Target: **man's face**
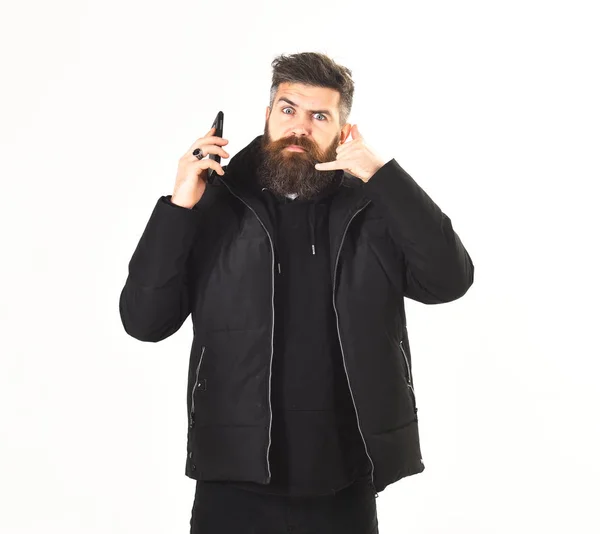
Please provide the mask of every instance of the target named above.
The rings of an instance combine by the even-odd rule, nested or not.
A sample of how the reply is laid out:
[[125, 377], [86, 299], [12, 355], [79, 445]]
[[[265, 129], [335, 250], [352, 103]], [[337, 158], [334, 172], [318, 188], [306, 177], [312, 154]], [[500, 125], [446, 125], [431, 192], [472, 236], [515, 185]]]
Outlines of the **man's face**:
[[[282, 196], [286, 194], [297, 193], [299, 199], [308, 199], [316, 195], [332, 183], [336, 171], [319, 171], [313, 166], [318, 162], [334, 161], [337, 155], [336, 148], [348, 138], [351, 125], [347, 124], [341, 129], [339, 123], [339, 92], [334, 89], [287, 83], [281, 83], [275, 97], [272, 110], [267, 106], [264, 133], [262, 140], [262, 161], [258, 171], [258, 178], [263, 186]], [[298, 145], [302, 150], [291, 149], [291, 145]]]

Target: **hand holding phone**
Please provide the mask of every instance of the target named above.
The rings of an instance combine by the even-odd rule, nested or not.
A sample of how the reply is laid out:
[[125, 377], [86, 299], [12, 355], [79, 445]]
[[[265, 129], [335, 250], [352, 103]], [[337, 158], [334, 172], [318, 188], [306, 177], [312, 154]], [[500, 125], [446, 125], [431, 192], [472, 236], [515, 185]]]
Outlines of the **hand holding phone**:
[[[216, 171], [220, 175], [225, 174], [220, 164], [221, 156], [229, 159], [229, 154], [221, 147], [229, 142], [222, 138], [223, 126], [223, 112], [219, 111], [211, 128], [204, 137], [198, 139], [179, 160], [176, 181], [173, 193], [171, 197], [171, 202], [183, 207], [192, 208], [196, 205], [204, 193], [207, 182]], [[192, 153], [197, 149], [201, 150], [203, 155], [209, 155], [208, 158], [199, 159]]]

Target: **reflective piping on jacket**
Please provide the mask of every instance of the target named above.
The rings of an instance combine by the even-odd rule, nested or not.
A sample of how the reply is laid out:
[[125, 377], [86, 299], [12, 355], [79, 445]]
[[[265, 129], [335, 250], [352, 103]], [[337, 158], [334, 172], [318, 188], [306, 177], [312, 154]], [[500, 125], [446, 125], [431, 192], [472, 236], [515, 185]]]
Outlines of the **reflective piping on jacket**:
[[401, 338], [400, 343], [400, 347], [405, 360], [406, 366], [408, 372], [407, 385], [411, 391], [413, 400], [413, 407], [415, 415], [417, 414], [418, 410], [416, 403], [416, 398], [412, 381], [412, 375], [407, 355], [403, 346], [403, 341]]
[[195, 395], [195, 391], [198, 384], [199, 371], [201, 366], [202, 361], [206, 346], [205, 348], [203, 345], [202, 350], [196, 370], [196, 376], [193, 388], [192, 387], [191, 409], [191, 415], [192, 417], [195, 412], [195, 404], [194, 399]]
[[316, 207], [314, 202], [309, 205], [309, 224], [311, 235], [311, 244], [312, 254], [314, 255], [316, 254], [315, 245], [315, 228], [316, 224], [315, 219], [315, 211]]
[[400, 347], [405, 360], [406, 366], [408, 373], [408, 385], [414, 393], [414, 390], [412, 384], [412, 376], [408, 359], [403, 346], [403, 340], [400, 340]]
[[333, 293], [333, 305], [336, 317], [336, 323], [343, 363], [348, 385], [354, 407], [358, 425], [358, 427], [365, 449], [368, 458], [371, 464], [371, 484], [375, 493], [376, 498], [380, 495], [375, 491], [374, 476], [374, 464], [369, 454], [365, 439], [360, 426], [360, 422], [358, 412], [351, 387], [346, 365], [343, 347], [339, 325], [339, 318], [335, 302], [335, 293], [337, 273], [337, 267], [340, 254], [347, 231], [352, 221], [357, 214], [368, 206], [371, 201], [369, 200], [366, 204], [353, 214], [345, 228], [339, 248], [337, 253], [334, 270]]
[[272, 286], [272, 324], [271, 347], [271, 351], [269, 375], [269, 396], [268, 394], [270, 419], [269, 426], [269, 442], [267, 447], [266, 460], [269, 482], [272, 476], [269, 463], [269, 452], [271, 445], [271, 438], [272, 418], [273, 418], [271, 402], [271, 383], [272, 367], [274, 348], [274, 335], [275, 313], [275, 278], [274, 274], [275, 264], [275, 250], [271, 236], [263, 222], [253, 208], [240, 197], [233, 192], [227, 183], [223, 180], [220, 181], [227, 187], [229, 191], [252, 211], [262, 226], [268, 236], [271, 247], [272, 255], [272, 266], [271, 270]]

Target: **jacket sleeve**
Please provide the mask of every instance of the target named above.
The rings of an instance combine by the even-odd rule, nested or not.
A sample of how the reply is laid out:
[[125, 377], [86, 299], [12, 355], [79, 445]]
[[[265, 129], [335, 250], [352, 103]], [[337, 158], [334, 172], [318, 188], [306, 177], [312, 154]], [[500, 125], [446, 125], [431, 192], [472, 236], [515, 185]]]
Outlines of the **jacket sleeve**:
[[196, 205], [190, 209], [171, 203], [171, 195], [160, 197], [157, 202], [128, 266], [128, 276], [120, 295], [119, 304], [120, 317], [125, 330], [131, 336], [142, 341], [158, 342], [170, 336], [178, 330], [191, 312], [189, 289], [188, 259], [202, 218], [206, 193]]
[[462, 297], [472, 284], [474, 279], [474, 265], [468, 253], [454, 230], [450, 219], [404, 169], [399, 165], [395, 159], [391, 159], [372, 176], [363, 186], [364, 195], [381, 207], [395, 245], [401, 248], [405, 273], [404, 284], [406, 297], [425, 304], [437, 304], [451, 301]]

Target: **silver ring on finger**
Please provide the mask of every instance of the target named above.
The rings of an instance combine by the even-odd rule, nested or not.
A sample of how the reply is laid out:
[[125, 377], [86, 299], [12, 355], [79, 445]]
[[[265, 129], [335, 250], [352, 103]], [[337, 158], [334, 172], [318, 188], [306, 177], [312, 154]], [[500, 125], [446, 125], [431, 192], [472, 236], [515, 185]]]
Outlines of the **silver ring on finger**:
[[204, 155], [201, 148], [197, 148], [191, 153], [199, 160], [201, 160], [204, 156]]

